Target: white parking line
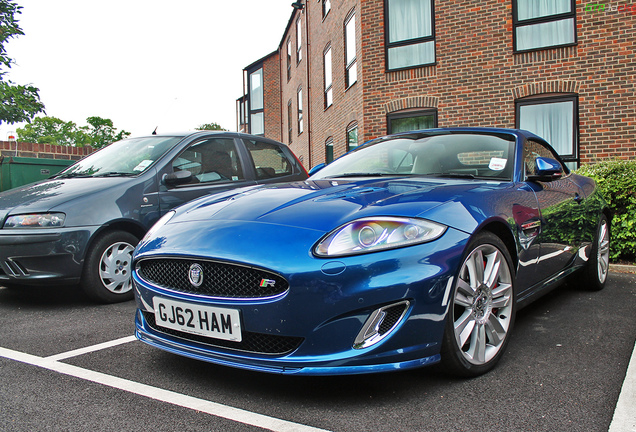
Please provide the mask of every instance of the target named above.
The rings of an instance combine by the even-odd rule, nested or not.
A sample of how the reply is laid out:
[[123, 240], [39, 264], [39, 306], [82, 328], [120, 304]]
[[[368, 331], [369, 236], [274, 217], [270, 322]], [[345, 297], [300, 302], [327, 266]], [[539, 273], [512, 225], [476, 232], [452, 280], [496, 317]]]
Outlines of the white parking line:
[[610, 425], [609, 432], [636, 432], [636, 346], [635, 346], [626, 374], [622, 389], [618, 399], [612, 422]]
[[70, 351], [47, 357], [46, 359], [54, 361], [58, 361], [70, 358], [84, 354], [96, 351], [113, 347], [122, 344], [131, 342], [136, 340], [136, 336], [129, 336], [123, 338], [83, 348]]
[[193, 397], [101, 373], [60, 362], [52, 359], [55, 356], [44, 358], [0, 347], [0, 356], [9, 359], [71, 376], [160, 401], [202, 412], [215, 416], [277, 432], [328, 432], [328, 431], [259, 414]]
[[[40, 357], [0, 347], [0, 357], [31, 365], [100, 384], [160, 401], [202, 412], [215, 416], [277, 432], [329, 432], [329, 431], [283, 420], [220, 404], [120, 378], [59, 362], [61, 360], [135, 341], [134, 335], [115, 340], [47, 357]], [[635, 346], [612, 421], [608, 432], [636, 432], [636, 416], [633, 409], [636, 403], [636, 346]]]

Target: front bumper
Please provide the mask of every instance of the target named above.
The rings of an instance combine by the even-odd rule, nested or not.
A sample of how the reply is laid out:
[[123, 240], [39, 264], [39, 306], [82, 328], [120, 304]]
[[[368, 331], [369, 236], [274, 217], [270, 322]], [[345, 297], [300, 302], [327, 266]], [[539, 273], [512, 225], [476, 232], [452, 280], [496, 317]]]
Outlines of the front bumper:
[[53, 283], [74, 283], [79, 282], [81, 276], [84, 257], [89, 240], [97, 228], [89, 227], [76, 228], [40, 229], [0, 230], [0, 285], [3, 283], [15, 285], [45, 285]]
[[[139, 340], [169, 352], [218, 364], [265, 372], [305, 375], [334, 375], [392, 371], [429, 365], [439, 361], [450, 289], [469, 236], [449, 228], [443, 237], [434, 242], [405, 248], [357, 256], [342, 257], [332, 261], [316, 258], [300, 251], [287, 250], [293, 260], [280, 260], [277, 266], [268, 269], [286, 278], [290, 287], [284, 295], [263, 299], [221, 299], [168, 290], [147, 282], [135, 271], [133, 278], [138, 309], [136, 315], [136, 335]], [[222, 343], [215, 339], [196, 337], [159, 327], [154, 321], [153, 298], [157, 297], [201, 305], [236, 309], [240, 312], [242, 333], [265, 340], [283, 338], [291, 344], [289, 350], [281, 352], [259, 351], [245, 345]], [[365, 325], [378, 309], [406, 304], [403, 315], [377, 343], [354, 347]], [[216, 253], [215, 260], [231, 260]], [[253, 261], [236, 264], [258, 265]], [[342, 266], [335, 272], [334, 265]], [[227, 254], [234, 258], [233, 250]], [[143, 259], [154, 258], [146, 254]]]

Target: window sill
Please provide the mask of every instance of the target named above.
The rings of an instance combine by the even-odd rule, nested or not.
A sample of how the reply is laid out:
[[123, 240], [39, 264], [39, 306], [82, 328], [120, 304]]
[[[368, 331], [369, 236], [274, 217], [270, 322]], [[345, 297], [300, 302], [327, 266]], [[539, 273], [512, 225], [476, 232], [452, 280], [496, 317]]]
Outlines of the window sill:
[[518, 55], [549, 50], [555, 50], [563, 48], [574, 47], [578, 45], [578, 42], [573, 42], [575, 43], [571, 43], [560, 45], [555, 45], [540, 47], [524, 50], [514, 50], [513, 53], [514, 55]]
[[577, 57], [577, 44], [564, 46], [543, 48], [529, 51], [515, 52], [513, 53], [514, 59], [514, 64], [526, 64], [550, 60], [567, 59]]
[[400, 68], [390, 69], [386, 69], [385, 72], [388, 73], [405, 71], [410, 70], [428, 68], [432, 67], [437, 66], [437, 61], [435, 61], [435, 62], [423, 64], [416, 65]]

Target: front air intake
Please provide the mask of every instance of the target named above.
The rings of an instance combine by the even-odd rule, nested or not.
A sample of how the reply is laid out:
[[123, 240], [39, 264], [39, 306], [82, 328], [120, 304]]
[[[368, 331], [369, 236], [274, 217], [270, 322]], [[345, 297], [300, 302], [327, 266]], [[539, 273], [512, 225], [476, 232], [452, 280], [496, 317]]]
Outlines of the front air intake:
[[396, 303], [379, 308], [371, 313], [358, 334], [354, 342], [353, 349], [363, 349], [378, 343], [392, 332], [403, 319], [405, 317], [410, 305], [409, 300]]

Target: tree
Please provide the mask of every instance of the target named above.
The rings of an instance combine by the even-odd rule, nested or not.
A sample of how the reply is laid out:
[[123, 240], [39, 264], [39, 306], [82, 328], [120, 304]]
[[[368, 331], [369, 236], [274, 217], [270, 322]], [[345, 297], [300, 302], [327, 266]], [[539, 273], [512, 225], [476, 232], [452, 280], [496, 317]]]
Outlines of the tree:
[[102, 148], [115, 141], [120, 140], [130, 135], [130, 133], [123, 130], [117, 132], [113, 125], [112, 120], [94, 116], [85, 119], [90, 126], [79, 128], [83, 131], [87, 133], [91, 146], [95, 148]]
[[199, 130], [213, 130], [226, 131], [227, 129], [222, 128], [219, 124], [215, 123], [208, 123], [206, 124], [201, 125], [198, 127], [194, 129]]
[[24, 121], [28, 122], [32, 120], [36, 114], [44, 111], [44, 106], [40, 100], [38, 93], [39, 89], [31, 85], [18, 85], [4, 78], [7, 69], [11, 67], [13, 60], [8, 56], [4, 45], [12, 38], [24, 34], [19, 26], [15, 16], [21, 12], [22, 7], [18, 6], [9, 0], [0, 0], [0, 123], [5, 122], [11, 124]]
[[95, 148], [101, 148], [111, 143], [123, 139], [131, 134], [123, 130], [119, 131], [113, 126], [112, 120], [95, 116], [87, 118], [88, 126], [78, 127], [73, 121], [65, 122], [57, 117], [37, 117], [23, 128], [17, 128], [17, 133], [20, 141], [38, 143], [81, 147], [86, 146], [91, 146]]
[[[49, 144], [69, 146], [82, 146], [88, 139], [78, 135], [79, 130], [74, 122], [67, 122], [55, 117], [37, 117], [30, 124], [26, 124], [24, 128], [18, 128], [17, 132], [19, 140], [25, 142], [30, 142], [44, 144]], [[82, 145], [77, 145], [79, 140]]]
[[[0, 0], [0, 61], [5, 67], [10, 68], [13, 60], [8, 57], [4, 44], [10, 39], [16, 36], [24, 35], [15, 18], [15, 15], [21, 13], [21, 7], [8, 0]], [[5, 72], [0, 72], [0, 75], [4, 75]]]

